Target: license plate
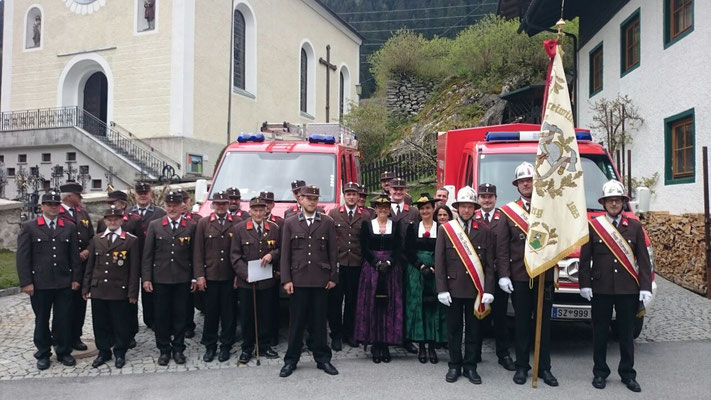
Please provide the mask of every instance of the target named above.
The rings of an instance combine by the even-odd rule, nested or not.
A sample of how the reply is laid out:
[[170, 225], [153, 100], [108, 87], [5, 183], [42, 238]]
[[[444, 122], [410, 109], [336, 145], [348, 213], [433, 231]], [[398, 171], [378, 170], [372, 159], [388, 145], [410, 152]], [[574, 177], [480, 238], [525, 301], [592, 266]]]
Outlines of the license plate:
[[552, 312], [552, 319], [591, 319], [590, 309], [573, 308], [561, 307], [553, 307]]

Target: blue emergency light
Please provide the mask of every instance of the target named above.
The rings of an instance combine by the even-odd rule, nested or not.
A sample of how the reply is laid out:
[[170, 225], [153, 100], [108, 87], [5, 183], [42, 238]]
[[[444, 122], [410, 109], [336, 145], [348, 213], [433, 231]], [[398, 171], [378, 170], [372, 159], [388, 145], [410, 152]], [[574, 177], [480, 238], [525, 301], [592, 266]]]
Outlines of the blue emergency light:
[[237, 140], [239, 143], [252, 142], [262, 142], [266, 139], [262, 133], [246, 134], [243, 133], [238, 136]]
[[[536, 131], [509, 131], [507, 132], [488, 132], [486, 135], [486, 141], [539, 141], [540, 132]], [[576, 139], [579, 141], [583, 140], [592, 141], [592, 137], [590, 131], [576, 131]]]
[[336, 140], [334, 136], [332, 135], [311, 134], [308, 139], [310, 143], [335, 144]]

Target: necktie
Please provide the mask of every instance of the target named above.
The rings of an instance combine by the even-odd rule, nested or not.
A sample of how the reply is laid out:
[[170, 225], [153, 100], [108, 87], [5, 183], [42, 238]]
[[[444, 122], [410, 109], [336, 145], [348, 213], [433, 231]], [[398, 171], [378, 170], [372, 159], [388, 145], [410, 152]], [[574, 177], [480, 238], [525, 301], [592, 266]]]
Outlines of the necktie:
[[115, 239], [115, 235], [117, 235], [113, 232], [109, 232], [107, 236], [109, 242], [112, 243], [113, 243]]
[[72, 216], [72, 218], [75, 214], [75, 209], [73, 208], [69, 208], [70, 213]]
[[400, 205], [398, 204], [396, 208], [396, 215], [399, 215], [401, 211]]
[[307, 224], [309, 227], [312, 223], [313, 222], [313, 218], [307, 218]]
[[177, 225], [178, 225], [177, 221], [173, 221], [172, 224], [172, 229], [174, 233], [177, 229]]
[[465, 227], [466, 225], [465, 230], [466, 234], [469, 235], [470, 229], [470, 222], [468, 221], [466, 222], [465, 223]]
[[145, 214], [146, 209], [144, 208], [139, 208], [139, 213], [142, 218], [143, 216], [144, 218]]
[[55, 228], [55, 222], [53, 221], [51, 221], [49, 226], [51, 230], [54, 230]]
[[224, 226], [225, 222], [225, 218], [224, 217], [220, 217], [222, 218], [219, 218], [219, 222], [221, 226]]
[[262, 229], [261, 225], [258, 225], [257, 230], [259, 238], [260, 237], [262, 236]]
[[349, 218], [351, 218], [352, 220], [353, 216], [353, 211], [351, 210], [349, 210]]
[[489, 212], [485, 213], [485, 222], [488, 224], [490, 222], [489, 217], [489, 213], [487, 213]]
[[618, 227], [618, 223], [617, 220], [614, 220], [612, 224], [616, 229]]

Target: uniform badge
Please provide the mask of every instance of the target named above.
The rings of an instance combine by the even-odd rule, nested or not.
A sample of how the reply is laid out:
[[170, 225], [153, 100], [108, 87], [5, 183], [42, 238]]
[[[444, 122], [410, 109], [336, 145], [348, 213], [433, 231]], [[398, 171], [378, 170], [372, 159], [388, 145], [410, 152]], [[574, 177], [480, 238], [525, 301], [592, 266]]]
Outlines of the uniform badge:
[[122, 260], [118, 260], [117, 265], [119, 266], [123, 266], [124, 264], [124, 260], [120, 259]]
[[113, 262], [117, 262], [118, 259], [118, 255], [119, 253], [120, 252], [116, 251], [112, 253], [113, 258]]
[[270, 246], [275, 246], [276, 244], [276, 240], [267, 240], [267, 245]]
[[81, 220], [81, 223], [86, 227], [88, 227], [89, 223], [89, 220], [83, 219], [85, 220]]
[[228, 234], [231, 239], [233, 237], [233, 233], [231, 232], [228, 233]]
[[182, 246], [184, 243], [184, 239], [186, 238], [182, 237], [179, 237], [179, 240]]

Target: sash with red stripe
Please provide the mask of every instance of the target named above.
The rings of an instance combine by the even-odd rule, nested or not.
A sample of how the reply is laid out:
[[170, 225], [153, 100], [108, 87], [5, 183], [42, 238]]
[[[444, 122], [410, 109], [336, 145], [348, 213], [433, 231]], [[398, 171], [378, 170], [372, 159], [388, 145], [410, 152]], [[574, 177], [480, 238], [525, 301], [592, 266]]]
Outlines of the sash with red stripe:
[[639, 286], [638, 271], [633, 250], [618, 230], [611, 224], [604, 214], [588, 221], [597, 234], [619, 262], [635, 280]]
[[508, 218], [524, 232], [522, 233], [527, 233], [529, 228], [528, 219], [528, 214], [523, 207], [516, 202], [511, 202], [499, 208]]
[[485, 278], [483, 266], [475, 250], [468, 237], [457, 220], [453, 220], [443, 224], [445, 232], [453, 244], [456, 251], [468, 272], [477, 291], [477, 295], [474, 306], [474, 315], [479, 319], [484, 318], [491, 310], [490, 305], [482, 303], [482, 299], [484, 291], [483, 283]]

